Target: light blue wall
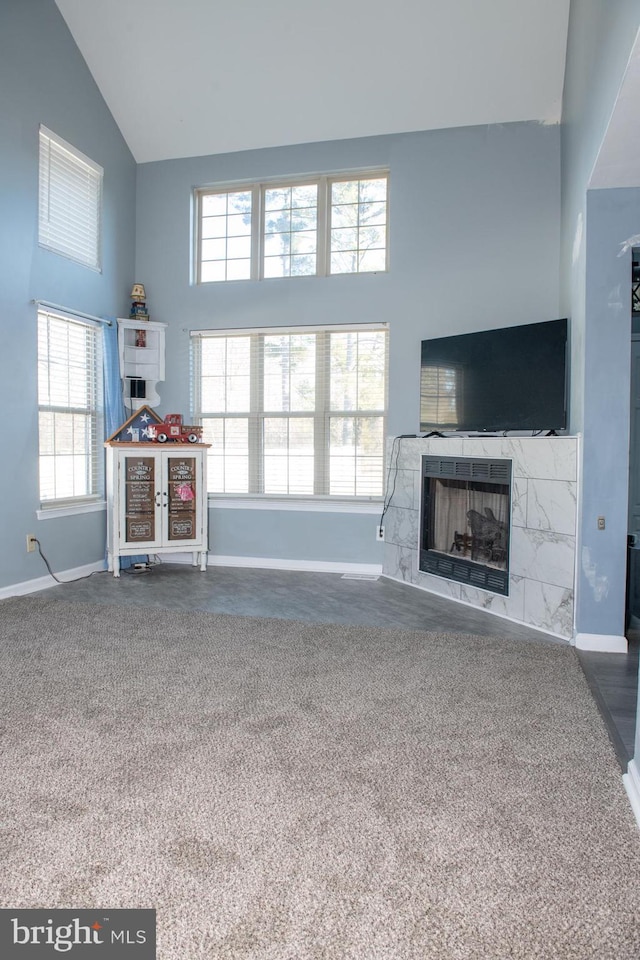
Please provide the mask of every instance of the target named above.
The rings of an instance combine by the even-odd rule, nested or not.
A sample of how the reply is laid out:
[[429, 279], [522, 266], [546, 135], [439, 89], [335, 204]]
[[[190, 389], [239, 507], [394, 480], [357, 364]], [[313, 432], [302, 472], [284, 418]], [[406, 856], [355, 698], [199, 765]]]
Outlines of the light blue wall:
[[[422, 338], [483, 328], [551, 319], [559, 316], [560, 170], [560, 129], [531, 123], [468, 128], [306, 145], [140, 165], [137, 186], [136, 277], [145, 284], [152, 318], [168, 323], [166, 383], [160, 386], [163, 412], [189, 410], [189, 329], [371, 321], [390, 323], [389, 435], [419, 431], [419, 347]], [[189, 281], [192, 228], [191, 194], [194, 187], [212, 183], [378, 167], [390, 168], [390, 270], [387, 274], [194, 285]], [[376, 516], [332, 515], [319, 524], [317, 514], [280, 512], [274, 536], [273, 515], [258, 519], [257, 511], [211, 511], [212, 553], [227, 555], [381, 563], [381, 545], [375, 542]]]
[[[4, 457], [0, 478], [2, 545], [0, 552], [0, 587], [46, 575], [46, 569], [37, 554], [26, 554], [25, 533], [35, 531], [55, 571], [99, 560], [104, 552], [105, 513], [38, 522], [36, 334], [36, 311], [30, 300], [42, 299], [98, 315], [117, 314], [127, 307], [134, 260], [135, 164], [53, 0], [2, 0], [0, 7], [0, 262], [0, 408], [3, 412]], [[38, 180], [38, 129], [41, 122], [104, 167], [103, 271], [99, 274], [37, 246]]]
[[[587, 199], [585, 327], [585, 373], [582, 477], [577, 626], [578, 632], [622, 636], [624, 631], [627, 549], [629, 424], [630, 420], [630, 372], [631, 308], [630, 299], [631, 253], [620, 256], [622, 242], [640, 228], [640, 189], [609, 189], [588, 192]], [[597, 530], [598, 516], [606, 517], [605, 531]]]
[[571, 402], [572, 428], [575, 432], [581, 431], [584, 423], [585, 343], [584, 310], [585, 282], [586, 194], [590, 177], [603, 140], [640, 22], [640, 3], [636, 0], [571, 0], [563, 103], [562, 142], [562, 264], [561, 295], [564, 312], [572, 316], [572, 391]]
[[[612, 4], [604, 0], [580, 0], [571, 4], [562, 128], [563, 186], [562, 297], [571, 316], [572, 342], [572, 429], [583, 432], [576, 617], [577, 632], [619, 636], [624, 633], [629, 425], [630, 299], [630, 256], [619, 257], [622, 241], [640, 229], [637, 191], [615, 190], [588, 192], [589, 179], [610, 118], [640, 22], [640, 3], [630, 0]], [[606, 516], [606, 531], [597, 531], [597, 516]]]

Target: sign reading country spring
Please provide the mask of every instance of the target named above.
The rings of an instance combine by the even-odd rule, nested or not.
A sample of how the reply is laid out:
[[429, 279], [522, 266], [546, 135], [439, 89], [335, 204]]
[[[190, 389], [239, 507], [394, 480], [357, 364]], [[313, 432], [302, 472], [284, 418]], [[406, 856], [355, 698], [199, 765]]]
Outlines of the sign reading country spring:
[[76, 960], [156, 960], [156, 911], [152, 909], [116, 909], [100, 908], [95, 910], [79, 909], [0, 909], [0, 956], [5, 960], [44, 960], [48, 958], [66, 956]]
[[154, 496], [155, 488], [155, 461], [153, 456], [127, 456], [125, 461], [126, 479], [126, 543], [152, 541], [155, 537], [155, 500]]
[[196, 500], [195, 495], [196, 473], [196, 461], [194, 457], [170, 457], [168, 461], [169, 496], [169, 539], [173, 541], [195, 539], [196, 535]]

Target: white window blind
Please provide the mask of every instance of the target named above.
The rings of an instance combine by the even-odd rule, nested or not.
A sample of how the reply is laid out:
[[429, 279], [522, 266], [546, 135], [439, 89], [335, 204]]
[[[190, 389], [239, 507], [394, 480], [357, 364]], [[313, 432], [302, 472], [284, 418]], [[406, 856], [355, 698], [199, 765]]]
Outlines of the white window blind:
[[101, 268], [101, 220], [103, 171], [101, 167], [41, 125], [40, 130], [39, 170], [39, 244], [73, 260], [97, 270]]
[[193, 413], [203, 426], [204, 440], [212, 445], [209, 454], [209, 491], [215, 493], [305, 497], [380, 498], [383, 493], [387, 374], [387, 331], [383, 325], [227, 332], [193, 331]]
[[38, 314], [38, 393], [39, 415], [39, 468], [40, 498], [42, 506], [59, 506], [100, 499], [103, 494], [103, 464], [102, 375], [101, 332], [97, 325], [41, 310]]

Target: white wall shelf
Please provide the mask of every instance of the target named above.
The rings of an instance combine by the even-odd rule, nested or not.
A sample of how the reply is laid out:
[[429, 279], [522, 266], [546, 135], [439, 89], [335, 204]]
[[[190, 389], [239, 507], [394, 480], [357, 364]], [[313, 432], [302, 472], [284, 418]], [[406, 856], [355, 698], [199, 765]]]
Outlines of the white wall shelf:
[[154, 407], [160, 403], [160, 398], [157, 392], [157, 384], [165, 379], [165, 323], [135, 319], [118, 319], [118, 336], [120, 371], [123, 384], [123, 398], [126, 409], [136, 410], [145, 405]]

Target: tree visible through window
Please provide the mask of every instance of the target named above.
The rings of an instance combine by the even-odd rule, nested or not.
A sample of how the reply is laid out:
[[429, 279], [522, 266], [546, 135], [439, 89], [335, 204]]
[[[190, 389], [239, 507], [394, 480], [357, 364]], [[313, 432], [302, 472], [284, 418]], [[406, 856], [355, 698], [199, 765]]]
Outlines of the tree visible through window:
[[266, 189], [264, 193], [265, 218], [264, 235], [264, 277], [276, 277], [314, 275], [317, 271], [317, 252], [318, 184], [304, 185]]
[[347, 273], [381, 271], [386, 270], [387, 226], [387, 178], [335, 181], [331, 185], [331, 250], [330, 273]]
[[388, 173], [347, 178], [320, 176], [308, 182], [257, 183], [241, 188], [204, 188], [196, 191], [198, 234], [196, 280], [201, 283], [224, 281], [386, 271], [388, 255]]
[[217, 493], [291, 496], [382, 497], [383, 489], [387, 354], [387, 331], [379, 326], [374, 328], [309, 330], [302, 328], [270, 332], [194, 333], [194, 395], [197, 415], [204, 427], [204, 439], [212, 444], [209, 456], [209, 492]]

